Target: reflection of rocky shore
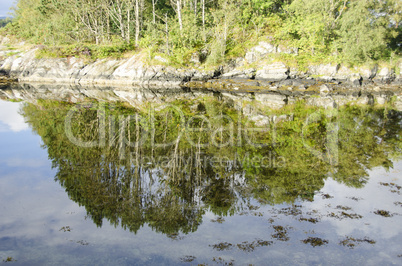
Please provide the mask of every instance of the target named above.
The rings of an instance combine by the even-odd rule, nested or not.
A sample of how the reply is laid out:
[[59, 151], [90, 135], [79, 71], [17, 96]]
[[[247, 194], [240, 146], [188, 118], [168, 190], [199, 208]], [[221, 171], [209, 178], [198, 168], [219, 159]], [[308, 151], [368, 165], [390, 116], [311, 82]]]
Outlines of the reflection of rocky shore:
[[313, 84], [308, 89], [294, 88], [290, 86], [286, 88], [271, 86], [269, 90], [260, 88], [262, 82], [252, 81], [247, 81], [248, 90], [236, 85], [239, 80], [218, 80], [213, 82], [197, 82], [188, 87], [178, 87], [169, 89], [146, 87], [106, 87], [96, 86], [88, 87], [77, 85], [45, 85], [36, 83], [32, 84], [0, 84], [0, 97], [18, 100], [34, 101], [38, 99], [42, 99], [66, 101], [74, 103], [92, 99], [104, 101], [119, 101], [126, 102], [135, 107], [140, 108], [145, 103], [161, 103], [174, 101], [179, 98], [184, 99], [193, 99], [203, 95], [215, 96], [225, 102], [229, 103], [234, 106], [243, 106], [245, 102], [253, 102], [268, 108], [277, 109], [300, 100], [305, 100], [307, 105], [331, 108], [348, 104], [372, 105], [377, 104], [382, 105], [390, 103], [398, 110], [402, 111], [402, 92], [398, 86], [379, 87], [371, 86], [364, 89], [360, 88], [345, 90], [341, 85], [331, 84]]
[[5, 85], [9, 83], [16, 82], [18, 82], [18, 80], [14, 78], [11, 78], [7, 76], [3, 75], [2, 76], [0, 72], [0, 85]]

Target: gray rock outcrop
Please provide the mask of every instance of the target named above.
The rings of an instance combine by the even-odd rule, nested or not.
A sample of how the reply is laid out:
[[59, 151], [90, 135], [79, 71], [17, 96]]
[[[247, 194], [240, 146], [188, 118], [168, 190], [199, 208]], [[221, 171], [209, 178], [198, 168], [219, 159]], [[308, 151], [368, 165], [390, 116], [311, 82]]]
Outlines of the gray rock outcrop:
[[276, 62], [265, 66], [261, 69], [256, 72], [255, 80], [256, 79], [263, 79], [261, 80], [267, 79], [265, 80], [279, 81], [287, 79], [289, 76], [289, 69], [284, 63], [280, 62]]
[[172, 67], [161, 65], [147, 66], [141, 59], [141, 55], [135, 55], [128, 59], [116, 60], [118, 59], [101, 59], [91, 63], [85, 63], [84, 60], [76, 58], [61, 58], [39, 59], [35, 58], [36, 49], [17, 55], [6, 58], [0, 67], [1, 71], [10, 77], [15, 78], [22, 82], [58, 82], [73, 83], [85, 85], [95, 84], [114, 85], [138, 85], [143, 84], [159, 86], [175, 86], [194, 77], [195, 80], [205, 80], [215, 77], [215, 71], [197, 71], [190, 69], [177, 69]]
[[388, 67], [384, 67], [380, 69], [373, 80], [378, 83], [388, 83], [392, 82], [395, 78], [395, 74], [394, 69], [392, 69]]
[[329, 81], [333, 79], [337, 73], [337, 72], [340, 67], [340, 65], [325, 64], [322, 64], [318, 65], [310, 66], [308, 67], [308, 71], [307, 73], [312, 76], [317, 76], [317, 78], [324, 80]]
[[261, 41], [257, 46], [256, 46], [252, 48], [247, 52], [245, 56], [245, 60], [250, 64], [255, 62], [259, 60], [266, 55], [271, 53], [275, 53], [277, 52], [277, 48], [273, 45], [269, 43]]

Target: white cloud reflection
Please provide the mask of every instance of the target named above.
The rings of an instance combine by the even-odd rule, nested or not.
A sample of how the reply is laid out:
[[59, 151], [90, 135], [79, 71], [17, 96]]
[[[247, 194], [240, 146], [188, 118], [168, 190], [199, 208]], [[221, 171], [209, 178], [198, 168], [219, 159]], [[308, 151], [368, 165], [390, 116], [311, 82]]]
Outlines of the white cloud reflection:
[[8, 167], [26, 167], [35, 168], [45, 166], [49, 163], [48, 162], [43, 160], [44, 159], [22, 158], [11, 158], [4, 160], [4, 161]]
[[30, 127], [25, 123], [24, 118], [19, 114], [20, 106], [21, 108], [21, 103], [17, 103], [2, 101], [0, 99], [0, 132], [8, 132], [6, 131], [19, 132], [25, 130], [26, 130]]
[[[338, 236], [345, 236], [355, 234], [366, 236], [372, 236], [375, 238], [390, 239], [402, 235], [402, 226], [396, 226], [402, 224], [402, 218], [400, 214], [400, 207], [395, 204], [400, 198], [396, 190], [393, 193], [391, 187], [381, 185], [380, 183], [394, 183], [398, 185], [402, 185], [402, 180], [401, 176], [402, 170], [402, 161], [394, 162], [394, 168], [388, 172], [383, 168], [379, 167], [369, 171], [370, 179], [363, 189], [348, 187], [331, 179], [326, 180], [325, 185], [320, 191], [335, 197], [331, 199], [323, 199], [321, 195], [317, 195], [309, 207], [316, 210], [323, 214], [334, 212], [340, 212], [334, 207], [339, 206], [345, 206], [353, 208], [348, 213], [356, 213], [363, 216], [363, 219], [343, 219], [341, 220], [323, 216], [322, 221], [330, 222]], [[373, 213], [377, 210], [385, 210], [394, 215], [391, 219]], [[357, 199], [353, 201], [352, 197]]]

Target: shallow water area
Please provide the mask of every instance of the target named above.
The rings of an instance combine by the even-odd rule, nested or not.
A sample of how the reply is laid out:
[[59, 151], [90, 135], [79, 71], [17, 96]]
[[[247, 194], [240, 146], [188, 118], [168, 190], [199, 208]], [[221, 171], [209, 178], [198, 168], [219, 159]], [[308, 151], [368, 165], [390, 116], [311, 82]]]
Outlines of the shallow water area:
[[[402, 164], [401, 154], [402, 113], [386, 108], [367, 108], [349, 107], [337, 110], [303, 109], [301, 105], [280, 111], [270, 111], [246, 99], [241, 109], [210, 94], [175, 100], [140, 104], [128, 93], [123, 95], [128, 102], [102, 101], [87, 96], [96, 92], [96, 88], [71, 96], [54, 90], [42, 97], [31, 95], [18, 101], [3, 97], [0, 102], [0, 263], [15, 265], [178, 265], [250, 265], [361, 264], [370, 265], [402, 263]], [[253, 108], [258, 109], [254, 115], [248, 115]], [[23, 95], [19, 90], [13, 90], [14, 95]], [[103, 96], [114, 91], [101, 91]], [[63, 96], [59, 101], [52, 95]]]

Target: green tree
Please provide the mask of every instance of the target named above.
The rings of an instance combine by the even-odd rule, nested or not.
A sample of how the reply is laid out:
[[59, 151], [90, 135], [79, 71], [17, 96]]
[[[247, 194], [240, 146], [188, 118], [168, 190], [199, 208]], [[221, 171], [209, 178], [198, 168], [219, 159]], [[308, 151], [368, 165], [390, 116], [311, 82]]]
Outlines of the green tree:
[[4, 27], [8, 24], [12, 22], [12, 19], [10, 18], [2, 18], [4, 19], [0, 19], [0, 28]]
[[344, 16], [348, 1], [344, 0], [315, 0], [311, 1], [305, 0], [294, 0], [293, 2], [285, 7], [285, 22], [283, 26], [279, 31], [279, 37], [291, 39], [292, 43], [302, 50], [313, 53], [328, 53], [332, 42], [336, 37], [336, 30], [340, 19]]
[[339, 39], [336, 43], [340, 49], [344, 57], [350, 60], [348, 61], [361, 63], [367, 60], [377, 60], [386, 56], [389, 50], [387, 46], [387, 32], [389, 29], [389, 20], [386, 13], [386, 2], [382, 1], [364, 0], [353, 0], [355, 1], [350, 1], [347, 7], [347, 11], [340, 20], [340, 26], [338, 31]]

